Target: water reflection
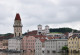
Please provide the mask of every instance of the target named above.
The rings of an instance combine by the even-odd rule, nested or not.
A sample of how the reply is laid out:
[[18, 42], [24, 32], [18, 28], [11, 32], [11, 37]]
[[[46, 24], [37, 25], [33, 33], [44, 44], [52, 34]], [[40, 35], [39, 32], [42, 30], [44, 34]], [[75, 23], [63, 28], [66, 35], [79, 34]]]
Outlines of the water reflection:
[[40, 52], [35, 52], [35, 55], [42, 55], [42, 53]]
[[10, 53], [0, 52], [0, 55], [79, 55], [80, 53], [65, 53], [67, 54], [63, 53], [45, 53], [37, 52], [35, 53], [31, 52], [19, 53]]

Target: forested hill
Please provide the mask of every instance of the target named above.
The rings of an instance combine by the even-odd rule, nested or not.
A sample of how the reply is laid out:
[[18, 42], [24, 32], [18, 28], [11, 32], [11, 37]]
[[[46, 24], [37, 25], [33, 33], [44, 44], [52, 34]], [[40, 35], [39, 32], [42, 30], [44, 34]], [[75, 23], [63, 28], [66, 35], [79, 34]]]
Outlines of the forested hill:
[[50, 27], [50, 32], [60, 32], [61, 33], [72, 32], [73, 29], [74, 31], [75, 32], [79, 31], [71, 28], [53, 28], [55, 29], [51, 28]]

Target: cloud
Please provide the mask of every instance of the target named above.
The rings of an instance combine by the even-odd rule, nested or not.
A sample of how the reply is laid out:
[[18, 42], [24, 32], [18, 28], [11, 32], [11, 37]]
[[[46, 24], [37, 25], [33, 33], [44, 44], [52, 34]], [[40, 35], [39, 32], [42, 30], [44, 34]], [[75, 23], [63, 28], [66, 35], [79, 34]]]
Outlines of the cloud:
[[[78, 25], [80, 24], [78, 24], [80, 21], [80, 3], [79, 3], [80, 1], [78, 0], [1, 0], [0, 3], [0, 27], [1, 27], [0, 31], [2, 31], [1, 33], [13, 32], [13, 27], [12, 29], [14, 21], [14, 20], [16, 13], [20, 13], [22, 19], [22, 23], [24, 27], [23, 28], [23, 32], [27, 31], [27, 29], [34, 30], [32, 29], [37, 29], [37, 25], [40, 24], [44, 25], [49, 24], [51, 27], [51, 24], [57, 25], [59, 25], [55, 27], [60, 27], [58, 26], [62, 27], [64, 26], [65, 28], [65, 25], [69, 27], [73, 26], [72, 27], [72, 28], [74, 27], [73, 24], [74, 24], [76, 25], [77, 23], [77, 27], [75, 26], [76, 29], [79, 29]], [[7, 29], [9, 28], [10, 30]], [[4, 28], [5, 27], [7, 28]]]

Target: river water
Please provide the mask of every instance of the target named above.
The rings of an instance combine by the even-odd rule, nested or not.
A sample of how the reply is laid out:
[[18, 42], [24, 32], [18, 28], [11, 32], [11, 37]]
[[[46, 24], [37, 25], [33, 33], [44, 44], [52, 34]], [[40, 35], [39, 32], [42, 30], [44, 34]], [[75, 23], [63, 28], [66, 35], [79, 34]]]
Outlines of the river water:
[[80, 55], [80, 53], [33, 53], [29, 52], [21, 53], [10, 53], [0, 52], [0, 55]]

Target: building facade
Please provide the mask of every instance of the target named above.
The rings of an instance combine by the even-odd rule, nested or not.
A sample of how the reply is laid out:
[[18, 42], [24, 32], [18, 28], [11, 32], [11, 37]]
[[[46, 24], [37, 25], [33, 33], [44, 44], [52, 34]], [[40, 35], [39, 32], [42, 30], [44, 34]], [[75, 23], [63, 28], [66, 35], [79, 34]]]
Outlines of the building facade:
[[36, 39], [35, 44], [35, 52], [41, 52], [42, 54], [42, 42], [38, 39]]
[[2, 43], [3, 41], [3, 50], [7, 50], [8, 48], [8, 39], [3, 39]]
[[34, 52], [35, 50], [35, 42], [36, 38], [33, 36], [24, 36], [22, 42], [23, 40], [23, 50], [26, 51]]
[[45, 52], [49, 52], [47, 53], [52, 52], [61, 52], [62, 51], [62, 47], [65, 46], [67, 46], [67, 39], [54, 39], [52, 40], [46, 40], [45, 43]]
[[0, 40], [0, 50], [7, 50], [8, 48], [8, 39], [4, 39]]
[[80, 34], [79, 36], [77, 35], [78, 36], [72, 35], [74, 36], [69, 37], [68, 42], [68, 46], [69, 52], [80, 52]]
[[8, 50], [15, 51], [21, 51], [21, 39], [19, 37], [15, 37], [8, 40]]

